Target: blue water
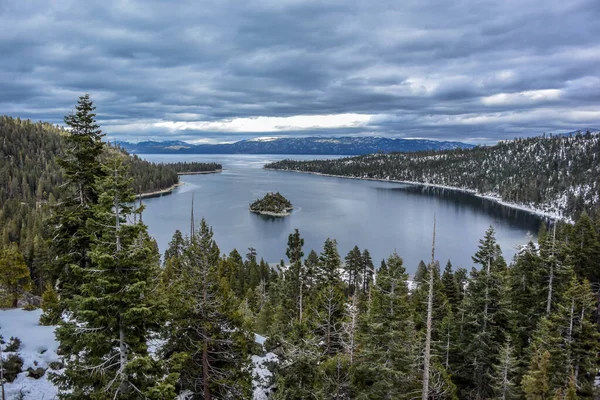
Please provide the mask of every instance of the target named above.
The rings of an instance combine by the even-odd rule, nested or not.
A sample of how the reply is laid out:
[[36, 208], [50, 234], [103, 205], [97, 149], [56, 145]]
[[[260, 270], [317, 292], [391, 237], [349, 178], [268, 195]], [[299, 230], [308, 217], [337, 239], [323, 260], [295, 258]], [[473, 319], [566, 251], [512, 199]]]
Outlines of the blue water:
[[[181, 176], [185, 185], [162, 197], [147, 199], [144, 220], [148, 225], [150, 234], [157, 239], [160, 249], [164, 251], [175, 230], [189, 233], [192, 193], [194, 197], [194, 213], [197, 219], [204, 217], [213, 228], [215, 239], [222, 252], [228, 252], [235, 248], [244, 256], [248, 247], [254, 247], [265, 261], [276, 262], [285, 257], [288, 236], [297, 227], [305, 241], [305, 256], [312, 249], [320, 252], [327, 237], [336, 238], [342, 259], [356, 244], [362, 249], [368, 248], [376, 264], [396, 250], [404, 260], [407, 271], [414, 272], [420, 259], [428, 261], [431, 256], [432, 227], [434, 213], [437, 220], [436, 257], [444, 265], [449, 258], [455, 267], [460, 266], [471, 269], [471, 257], [477, 249], [478, 241], [491, 224], [496, 230], [496, 236], [506, 259], [511, 260], [517, 246], [534, 237], [543, 220], [537, 216], [461, 192], [395, 183], [337, 178], [290, 172], [263, 170], [264, 163], [290, 157], [279, 155], [139, 155], [147, 160], [156, 162], [187, 161], [220, 162], [226, 170], [216, 174]], [[267, 217], [248, 212], [249, 203], [270, 191], [278, 191], [291, 201], [295, 208], [291, 216], [283, 218]], [[295, 159], [313, 159], [317, 156], [291, 156]]]

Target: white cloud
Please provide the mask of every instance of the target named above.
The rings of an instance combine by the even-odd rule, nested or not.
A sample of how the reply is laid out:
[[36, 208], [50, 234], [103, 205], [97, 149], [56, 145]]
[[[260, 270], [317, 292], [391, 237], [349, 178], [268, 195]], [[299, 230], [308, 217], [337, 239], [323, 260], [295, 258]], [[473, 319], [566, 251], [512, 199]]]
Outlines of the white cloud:
[[491, 106], [509, 105], [528, 104], [540, 102], [559, 100], [562, 94], [562, 91], [558, 89], [546, 89], [542, 90], [536, 90], [513, 93], [501, 93], [488, 96], [482, 98], [481, 101], [484, 105]]
[[367, 126], [372, 117], [371, 115], [361, 114], [334, 114], [332, 115], [302, 115], [287, 117], [273, 117], [235, 118], [226, 120], [214, 121], [162, 121], [153, 123], [152, 127], [164, 129], [171, 131], [183, 131], [187, 130], [200, 131], [225, 132], [275, 132], [314, 129], [322, 129], [347, 128]]

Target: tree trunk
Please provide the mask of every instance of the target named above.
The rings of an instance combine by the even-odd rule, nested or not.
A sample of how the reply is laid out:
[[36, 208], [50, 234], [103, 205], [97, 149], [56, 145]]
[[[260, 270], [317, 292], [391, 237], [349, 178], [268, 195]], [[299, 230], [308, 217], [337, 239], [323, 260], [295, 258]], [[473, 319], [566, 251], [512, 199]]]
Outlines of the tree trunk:
[[555, 242], [556, 230], [556, 221], [553, 227], [553, 238], [551, 255], [550, 266], [549, 280], [548, 287], [548, 293], [546, 309], [546, 315], [549, 316], [551, 312], [551, 307], [553, 291], [554, 269], [554, 264], [555, 260], [554, 253]]
[[433, 297], [433, 275], [435, 248], [435, 242], [436, 220], [434, 215], [433, 237], [432, 244], [432, 257], [429, 269], [429, 281], [428, 300], [427, 315], [426, 336], [424, 362], [423, 379], [422, 394], [422, 400], [427, 400], [429, 393], [429, 376], [431, 352], [432, 317]]

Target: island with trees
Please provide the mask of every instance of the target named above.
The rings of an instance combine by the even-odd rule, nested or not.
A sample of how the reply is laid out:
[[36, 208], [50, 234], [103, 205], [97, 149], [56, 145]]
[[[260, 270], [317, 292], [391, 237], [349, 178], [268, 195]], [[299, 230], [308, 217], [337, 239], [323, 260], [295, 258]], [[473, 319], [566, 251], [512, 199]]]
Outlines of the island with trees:
[[250, 211], [255, 213], [277, 217], [281, 217], [290, 216], [293, 206], [291, 202], [278, 192], [276, 193], [269, 192], [262, 198], [257, 200], [250, 204]]

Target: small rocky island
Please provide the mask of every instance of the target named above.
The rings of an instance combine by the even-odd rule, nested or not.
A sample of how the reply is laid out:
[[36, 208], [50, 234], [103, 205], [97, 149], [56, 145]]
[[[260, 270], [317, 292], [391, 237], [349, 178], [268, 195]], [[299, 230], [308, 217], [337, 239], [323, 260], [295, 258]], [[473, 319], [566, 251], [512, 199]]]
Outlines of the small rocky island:
[[250, 205], [250, 211], [255, 213], [277, 217], [289, 216], [293, 207], [290, 201], [288, 200], [278, 192], [276, 193], [268, 192], [262, 199], [258, 199], [251, 204]]

